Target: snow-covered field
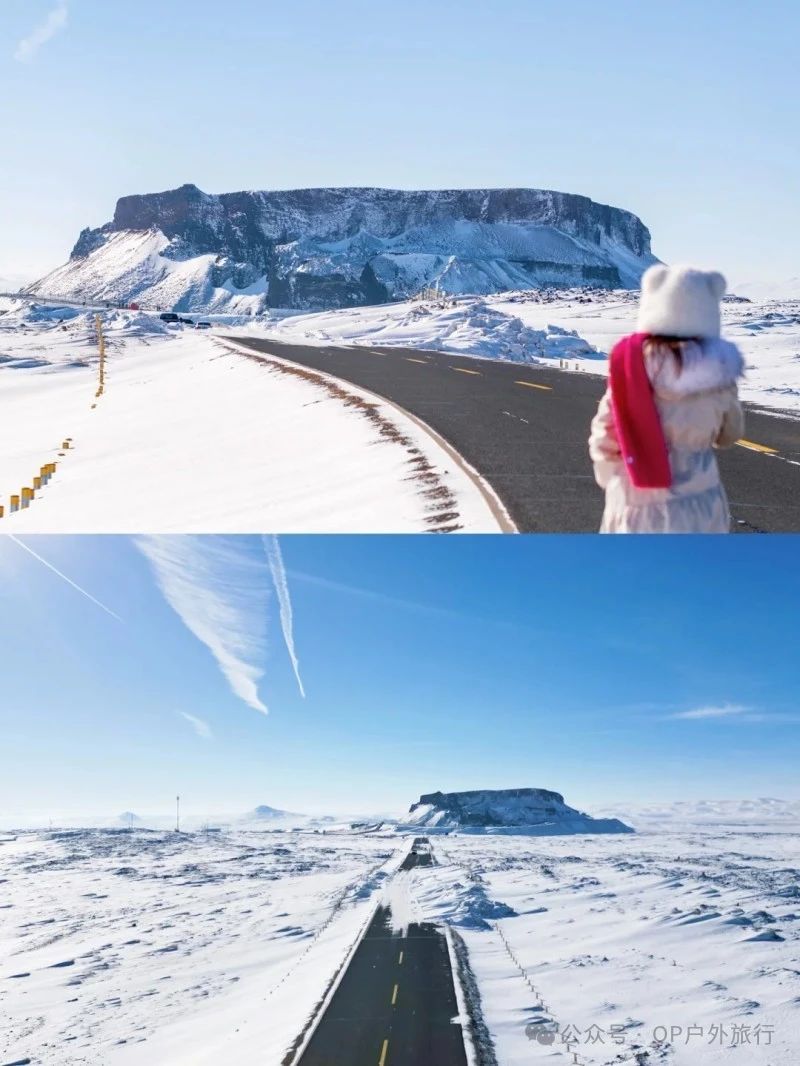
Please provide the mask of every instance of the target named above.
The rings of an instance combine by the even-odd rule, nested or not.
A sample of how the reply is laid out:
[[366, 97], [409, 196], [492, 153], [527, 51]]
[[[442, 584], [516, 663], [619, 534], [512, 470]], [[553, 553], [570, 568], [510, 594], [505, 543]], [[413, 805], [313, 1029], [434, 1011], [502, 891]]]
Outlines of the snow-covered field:
[[[605, 375], [608, 353], [617, 340], [635, 328], [638, 293], [625, 291], [579, 290], [563, 292], [547, 290], [361, 308], [289, 317], [273, 324], [258, 321], [247, 328], [253, 330], [268, 329], [276, 338], [322, 344], [336, 343], [418, 347], [481, 357], [545, 363], [570, 369]], [[725, 302], [723, 318], [725, 335], [740, 346], [746, 358], [747, 373], [741, 389], [743, 398], [769, 407], [800, 411], [800, 299], [768, 302]]]
[[[4, 530], [10, 532], [341, 532], [414, 532], [430, 530], [497, 531], [499, 523], [477, 482], [434, 438], [394, 408], [357, 389], [333, 387], [324, 377], [254, 360], [215, 339], [213, 333], [170, 327], [145, 313], [109, 312], [104, 314], [108, 351], [105, 393], [97, 399], [98, 356], [93, 315], [72, 309], [12, 307], [0, 320], [0, 387], [4, 403], [0, 432], [0, 503], [5, 506]], [[59, 463], [57, 474], [26, 510], [10, 515], [9, 501], [51, 460]]]
[[667, 829], [635, 836], [526, 838], [518, 837], [457, 837], [433, 840], [438, 867], [403, 874], [414, 915], [461, 925], [501, 1066], [515, 1066], [549, 1060], [572, 1062], [563, 1041], [573, 1037], [579, 1063], [696, 1066], [733, 1062], [771, 1066], [795, 1066], [800, 1057], [800, 822], [787, 830]]
[[276, 1066], [299, 1034], [380, 898], [382, 883], [406, 854], [407, 840], [292, 833], [181, 834], [136, 830], [75, 830], [0, 834], [0, 1062], [32, 1061], [43, 1066], [126, 1064], [177, 1066], [225, 1062]]
[[304, 832], [192, 834], [85, 830], [4, 834], [0, 850], [0, 1012], [10, 1021], [0, 1038], [0, 1060], [72, 1066], [79, 1063], [195, 1065], [225, 1061], [277, 1066], [355, 942], [375, 902], [389, 902], [397, 925], [424, 919], [451, 923], [465, 939], [500, 1066], [575, 1061], [561, 1040], [572, 1036], [578, 1063], [695, 1066], [728, 1063], [796, 1066], [800, 1044], [800, 823], [786, 820], [743, 828], [673, 825], [635, 835], [550, 837], [453, 835], [432, 840], [436, 865], [396, 874], [409, 837]]

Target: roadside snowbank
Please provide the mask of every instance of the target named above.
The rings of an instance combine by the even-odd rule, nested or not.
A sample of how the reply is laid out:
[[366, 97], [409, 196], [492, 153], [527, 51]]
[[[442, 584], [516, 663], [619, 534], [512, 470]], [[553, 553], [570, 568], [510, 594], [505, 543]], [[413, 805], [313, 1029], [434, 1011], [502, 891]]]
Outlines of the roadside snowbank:
[[533, 326], [498, 305], [499, 297], [462, 297], [434, 302], [421, 301], [288, 316], [277, 322], [259, 320], [249, 325], [249, 331], [262, 333], [266, 331], [277, 339], [323, 345], [332, 343], [377, 346], [401, 346], [524, 362], [548, 361], [571, 358], [601, 361], [605, 357], [574, 332], [546, 322]]
[[[464, 297], [424, 302], [414, 302], [287, 317], [279, 322], [253, 322], [248, 328], [288, 342], [414, 347], [486, 358], [545, 363], [566, 369], [605, 375], [608, 353], [617, 340], [636, 326], [637, 292], [589, 290], [555, 291], [545, 290], [483, 297]], [[725, 302], [723, 315], [725, 335], [741, 347], [747, 361], [747, 375], [741, 389], [744, 399], [769, 407], [800, 411], [800, 300], [767, 303]]]

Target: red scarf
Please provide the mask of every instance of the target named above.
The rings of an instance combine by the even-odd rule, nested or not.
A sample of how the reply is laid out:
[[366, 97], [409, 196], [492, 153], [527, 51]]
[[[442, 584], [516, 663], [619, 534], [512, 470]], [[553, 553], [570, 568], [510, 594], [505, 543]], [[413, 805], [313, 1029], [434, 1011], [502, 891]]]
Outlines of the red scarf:
[[610, 384], [613, 414], [618, 442], [632, 485], [642, 489], [662, 489], [671, 487], [672, 476], [666, 443], [654, 396], [653, 388], [646, 371], [642, 346], [649, 335], [642, 332], [624, 337], [612, 350], [610, 358]]

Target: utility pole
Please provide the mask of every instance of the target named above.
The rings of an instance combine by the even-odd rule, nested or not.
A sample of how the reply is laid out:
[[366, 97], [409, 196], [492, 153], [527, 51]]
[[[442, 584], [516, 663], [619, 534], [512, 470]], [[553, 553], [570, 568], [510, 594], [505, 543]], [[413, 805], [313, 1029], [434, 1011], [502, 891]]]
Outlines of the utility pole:
[[180, 831], [180, 794], [176, 798], [176, 832], [179, 833]]

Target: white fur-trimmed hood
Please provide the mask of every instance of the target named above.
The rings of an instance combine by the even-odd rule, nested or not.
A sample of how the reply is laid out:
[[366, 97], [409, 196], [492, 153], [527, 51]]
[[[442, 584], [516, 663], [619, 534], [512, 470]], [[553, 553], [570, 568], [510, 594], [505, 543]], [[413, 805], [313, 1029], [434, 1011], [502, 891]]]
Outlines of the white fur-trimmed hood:
[[743, 376], [745, 368], [744, 358], [736, 345], [720, 338], [711, 338], [703, 341], [686, 341], [682, 346], [682, 365], [668, 353], [653, 352], [648, 354], [647, 364], [652, 383], [658, 392], [683, 396], [729, 387], [736, 384], [737, 380]]

